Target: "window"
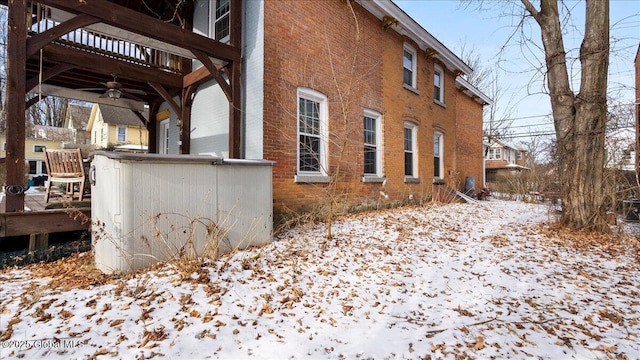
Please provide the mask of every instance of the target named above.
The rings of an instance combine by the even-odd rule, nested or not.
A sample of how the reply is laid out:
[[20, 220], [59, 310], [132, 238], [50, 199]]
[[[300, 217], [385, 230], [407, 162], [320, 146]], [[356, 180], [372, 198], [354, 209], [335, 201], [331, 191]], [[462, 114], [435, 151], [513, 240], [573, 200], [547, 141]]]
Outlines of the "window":
[[34, 145], [33, 151], [36, 152], [44, 152], [44, 150], [46, 147], [47, 146], [39, 145]]
[[372, 111], [365, 110], [364, 117], [363, 116], [364, 122], [363, 126], [364, 130], [364, 172], [365, 176], [374, 176], [381, 177], [381, 130], [381, 115]]
[[500, 160], [501, 158], [501, 149], [499, 148], [489, 148], [487, 154], [487, 159], [490, 160]]
[[517, 160], [522, 160], [523, 158], [523, 153], [522, 151], [518, 151], [517, 150], [516, 155]]
[[434, 178], [443, 178], [444, 170], [443, 158], [444, 148], [443, 134], [439, 132], [435, 132], [434, 135]]
[[405, 177], [415, 178], [417, 173], [417, 156], [416, 137], [417, 128], [415, 124], [409, 123], [405, 123], [404, 130], [404, 159]]
[[117, 141], [120, 142], [125, 142], [126, 140], [126, 127], [117, 127]]
[[411, 88], [416, 88], [416, 63], [417, 59], [416, 52], [411, 46], [405, 45], [403, 55], [403, 84]]
[[28, 160], [29, 168], [29, 174], [32, 175], [36, 175], [37, 173], [37, 161], [34, 161], [30, 160], [29, 162]]
[[327, 117], [326, 112], [327, 101], [325, 96], [312, 90], [306, 89], [298, 89], [298, 172], [310, 175], [326, 175], [327, 156], [326, 143], [326, 121]]
[[437, 64], [434, 68], [434, 101], [440, 103], [444, 104], [444, 73], [441, 67], [440, 68]]
[[230, 30], [230, 0], [214, 0], [215, 5], [213, 8], [214, 12], [211, 17], [213, 21], [213, 34], [211, 34], [214, 39], [224, 43], [229, 42]]

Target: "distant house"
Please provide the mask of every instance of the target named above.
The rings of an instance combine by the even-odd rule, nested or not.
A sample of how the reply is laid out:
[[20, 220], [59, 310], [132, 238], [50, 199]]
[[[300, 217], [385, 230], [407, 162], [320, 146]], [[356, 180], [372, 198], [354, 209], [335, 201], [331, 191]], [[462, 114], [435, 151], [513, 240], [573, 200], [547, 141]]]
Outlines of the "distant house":
[[[58, 149], [63, 147], [62, 141], [40, 139], [31, 137], [26, 139], [25, 140], [25, 162], [28, 163], [27, 168], [27, 172], [29, 179], [46, 174], [46, 172], [44, 148], [54, 149]], [[6, 157], [6, 136], [1, 134], [0, 139], [1, 146], [0, 151], [0, 158]], [[3, 184], [5, 179], [2, 179]]]
[[65, 117], [64, 128], [72, 130], [72, 142], [76, 144], [90, 144], [91, 142], [90, 134], [87, 130], [88, 123], [92, 112], [92, 107], [88, 106], [76, 105], [70, 104], [67, 109], [67, 113]]
[[525, 155], [526, 151], [520, 147], [513, 146], [498, 140], [493, 139], [488, 142], [488, 148], [485, 149], [485, 177], [487, 186], [491, 187], [491, 183], [495, 183], [498, 177], [502, 175], [516, 175], [525, 170], [530, 170], [525, 165]]
[[[138, 115], [132, 110], [118, 107], [101, 104], [94, 104], [91, 113], [87, 127], [87, 131], [90, 135], [90, 142], [97, 148], [113, 148], [113, 150], [146, 152], [148, 144], [148, 133], [146, 125]], [[146, 122], [146, 114], [142, 115]]]

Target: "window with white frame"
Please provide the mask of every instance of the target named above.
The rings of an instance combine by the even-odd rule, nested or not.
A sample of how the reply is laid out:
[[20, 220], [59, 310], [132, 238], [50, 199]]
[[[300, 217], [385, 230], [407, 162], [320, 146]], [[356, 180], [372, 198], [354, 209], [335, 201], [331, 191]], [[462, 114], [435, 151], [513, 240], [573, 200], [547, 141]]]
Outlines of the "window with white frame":
[[522, 160], [523, 158], [523, 152], [521, 151], [517, 151], [516, 154], [516, 159], [518, 160]]
[[302, 174], [319, 175], [326, 175], [327, 161], [327, 152], [326, 148], [327, 128], [326, 124], [327, 118], [327, 97], [320, 93], [309, 89], [298, 89], [298, 173]]
[[363, 118], [364, 138], [364, 175], [381, 177], [382, 172], [381, 159], [382, 147], [381, 136], [381, 114], [365, 109]]
[[417, 171], [417, 126], [414, 124], [405, 121], [404, 130], [404, 159], [405, 177], [416, 177]]
[[435, 64], [434, 69], [434, 101], [440, 103], [444, 103], [444, 73], [441, 67]]
[[443, 158], [444, 151], [444, 147], [443, 134], [440, 132], [435, 132], [434, 135], [434, 178], [443, 178], [444, 172], [444, 156]]
[[126, 142], [126, 127], [122, 127], [118, 126], [117, 129], [117, 141], [120, 142]]
[[487, 152], [487, 159], [490, 160], [500, 160], [501, 158], [501, 149], [499, 148], [489, 148]]
[[33, 151], [37, 153], [38, 152], [44, 152], [44, 151], [46, 148], [46, 146], [42, 145], [34, 145], [33, 150]]
[[211, 37], [218, 41], [228, 43], [230, 34], [230, 0], [214, 0], [212, 2], [211, 13], [210, 17], [212, 21], [212, 32]]
[[403, 84], [407, 86], [412, 88], [416, 88], [416, 78], [417, 54], [415, 50], [410, 46], [405, 44], [403, 52]]

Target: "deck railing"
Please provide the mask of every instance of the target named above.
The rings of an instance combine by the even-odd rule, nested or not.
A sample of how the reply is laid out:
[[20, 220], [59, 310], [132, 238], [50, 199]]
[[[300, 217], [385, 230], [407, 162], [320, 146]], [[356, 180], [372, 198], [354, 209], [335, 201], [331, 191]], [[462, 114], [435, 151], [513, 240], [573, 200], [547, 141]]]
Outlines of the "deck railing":
[[[144, 45], [133, 42], [125, 39], [121, 39], [85, 28], [81, 28], [70, 32], [62, 36], [54, 42], [80, 50], [136, 64], [138, 65], [162, 69], [166, 71], [177, 73], [181, 72], [181, 63], [182, 57]], [[43, 5], [38, 4], [37, 8], [30, 18], [29, 31], [29, 35], [41, 33], [60, 24], [47, 16], [48, 13]]]

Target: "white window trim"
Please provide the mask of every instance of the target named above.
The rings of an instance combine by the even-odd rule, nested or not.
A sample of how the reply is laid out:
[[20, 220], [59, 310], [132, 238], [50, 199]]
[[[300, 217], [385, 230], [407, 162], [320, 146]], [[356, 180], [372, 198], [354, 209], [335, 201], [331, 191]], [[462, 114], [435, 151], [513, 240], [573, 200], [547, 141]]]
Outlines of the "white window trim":
[[[216, 18], [216, 8], [217, 2], [214, 0], [210, 0], [209, 7], [209, 17], [210, 21], [209, 30], [209, 37], [215, 40], [216, 36], [216, 28], [215, 26], [219, 18]], [[230, 39], [230, 27], [229, 30], [229, 34], [223, 38], [217, 41], [224, 43], [229, 43]], [[231, 15], [230, 13], [233, 0], [230, 0], [229, 9], [229, 13], [224, 14], [229, 16], [229, 21]]]
[[[297, 88], [296, 107], [296, 151], [297, 155], [296, 162], [296, 167], [297, 173], [294, 178], [294, 182], [305, 183], [327, 183], [331, 180], [327, 173], [328, 165], [328, 106], [327, 97], [323, 94], [314, 90], [306, 88]], [[299, 119], [300, 109], [300, 98], [314, 101], [319, 103], [320, 132], [319, 161], [319, 171], [300, 171], [300, 123]]]
[[[405, 43], [403, 47], [402, 61], [403, 77], [403, 87], [414, 92], [418, 93], [417, 88], [417, 51], [410, 45]], [[412, 84], [408, 84], [404, 83], [404, 51], [410, 52], [413, 56], [412, 57]]]
[[160, 154], [169, 154], [169, 137], [170, 118], [165, 118], [167, 119], [162, 120], [158, 123], [159, 133], [159, 140], [158, 144], [160, 145], [158, 150]]
[[440, 79], [439, 90], [440, 100], [436, 100], [434, 96], [434, 102], [442, 106], [445, 106], [444, 96], [445, 82], [445, 73], [442, 67], [436, 64], [434, 66], [434, 95], [435, 93], [435, 72], [438, 72], [440, 75]]
[[[40, 145], [36, 144], [34, 145], [33, 146], [33, 152], [36, 153], [41, 152], [45, 152], [43, 151], [47, 148], [46, 147], [45, 145]], [[39, 151], [37, 150], [37, 147], [39, 147], [43, 150]]]
[[[439, 179], [444, 179], [444, 135], [443, 133], [439, 131], [435, 131], [434, 134], [434, 151], [435, 149], [435, 138], [439, 136], [439, 155], [440, 153], [439, 159], [440, 157], [439, 166], [439, 172], [440, 176], [436, 177], [434, 174], [434, 178]], [[435, 158], [435, 153], [434, 156]]]
[[[417, 136], [417, 132], [418, 128], [417, 125], [411, 122], [404, 122], [402, 140], [404, 145], [404, 129], [411, 129], [412, 137], [413, 170], [412, 168], [413, 172], [411, 175], [405, 175], [405, 182], [418, 182], [418, 175], [417, 177], [418, 170], [418, 155]], [[403, 155], [405, 150], [403, 144]]]
[[[127, 140], [127, 128], [122, 126], [117, 126], [116, 129], [116, 142], [120, 143], [121, 142], [126, 142]], [[124, 140], [120, 140], [120, 129], [124, 129]]]
[[363, 176], [362, 182], [381, 182], [385, 180], [385, 179], [382, 175], [383, 148], [382, 133], [383, 132], [382, 125], [382, 115], [379, 113], [369, 109], [365, 109], [363, 115], [364, 117], [368, 117], [374, 119], [375, 123], [376, 131], [375, 137], [376, 143], [376, 174], [369, 174], [365, 173]]

